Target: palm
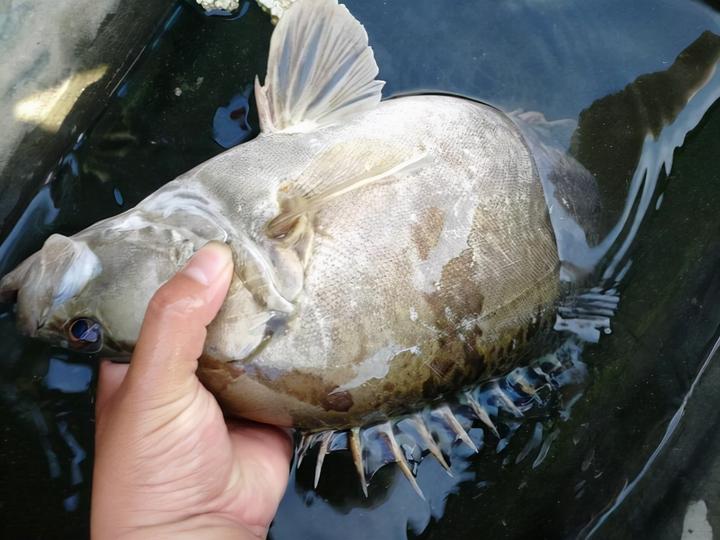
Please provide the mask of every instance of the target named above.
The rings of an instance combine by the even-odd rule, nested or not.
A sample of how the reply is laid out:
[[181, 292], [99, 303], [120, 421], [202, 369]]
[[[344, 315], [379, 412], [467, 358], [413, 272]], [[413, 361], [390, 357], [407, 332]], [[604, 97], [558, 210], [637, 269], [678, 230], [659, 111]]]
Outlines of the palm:
[[[147, 403], [138, 403], [134, 394], [118, 384], [119, 388], [107, 388], [114, 385], [106, 380], [123, 378], [126, 366], [102, 365], [98, 413], [98, 430], [102, 430], [105, 423], [118, 422], [123, 428], [114, 432], [126, 437], [124, 441], [107, 441], [115, 447], [125, 449], [124, 461], [132, 460], [125, 469], [131, 471], [131, 475], [123, 475], [121, 482], [143, 488], [134, 492], [134, 497], [124, 511], [135, 515], [134, 521], [140, 524], [145, 522], [144, 514], [151, 508], [153, 514], [160, 512], [171, 519], [200, 514], [221, 514], [249, 527], [262, 529], [271, 521], [286, 484], [288, 472], [288, 437], [277, 428], [245, 421], [226, 421], [214, 397], [195, 379], [187, 397], [158, 407], [147, 407]], [[106, 372], [118, 371], [111, 376]]]
[[180, 409], [166, 429], [153, 433], [161, 452], [156, 452], [159, 462], [148, 459], [143, 462], [143, 468], [157, 471], [158, 479], [171, 493], [181, 494], [167, 510], [180, 512], [225, 513], [248, 525], [267, 524], [272, 518], [287, 481], [287, 437], [277, 429], [248, 422], [235, 422], [227, 423], [215, 399], [199, 383], [193, 398], [184, 410]]

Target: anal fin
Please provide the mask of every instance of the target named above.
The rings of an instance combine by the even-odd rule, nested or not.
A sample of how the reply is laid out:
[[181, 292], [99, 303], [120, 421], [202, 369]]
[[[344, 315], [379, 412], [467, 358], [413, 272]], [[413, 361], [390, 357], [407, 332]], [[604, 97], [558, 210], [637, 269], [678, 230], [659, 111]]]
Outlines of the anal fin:
[[[525, 461], [533, 452], [538, 451], [531, 468], [539, 467], [549, 454], [551, 446], [559, 433], [555, 423], [547, 423], [542, 419], [553, 413], [564, 414], [563, 401], [568, 398], [567, 391], [573, 391], [575, 396], [583, 395], [580, 384], [588, 373], [580, 358], [581, 349], [574, 338], [570, 338], [555, 351], [536, 359], [529, 365], [517, 368], [504, 376], [465, 389], [458, 396], [448, 397], [448, 401], [429, 405], [420, 411], [412, 412], [393, 419], [347, 430], [310, 433], [301, 438], [296, 452], [299, 468], [301, 458], [312, 448], [318, 447], [314, 484], [317, 488], [326, 454], [349, 450], [365, 496], [375, 473], [387, 464], [395, 463], [420, 497], [425, 498], [416, 478], [418, 466], [429, 453], [450, 473], [450, 467], [444, 455], [450, 456], [455, 442], [460, 441], [475, 453], [486, 447], [493, 448], [483, 435], [489, 430], [498, 440], [494, 451], [498, 453], [506, 451], [514, 435], [526, 421], [535, 421], [531, 438], [513, 461], [517, 463]], [[553, 431], [545, 437], [546, 425]], [[468, 429], [476, 428], [471, 439]], [[485, 431], [476, 430], [485, 426]]]

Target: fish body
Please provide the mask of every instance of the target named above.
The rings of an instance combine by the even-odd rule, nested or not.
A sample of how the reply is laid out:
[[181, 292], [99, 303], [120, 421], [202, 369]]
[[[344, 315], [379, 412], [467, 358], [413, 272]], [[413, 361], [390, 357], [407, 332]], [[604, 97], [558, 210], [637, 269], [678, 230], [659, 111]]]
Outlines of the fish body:
[[455, 96], [420, 95], [380, 101], [381, 81], [364, 29], [336, 0], [302, 0], [289, 9], [273, 34], [266, 80], [255, 88], [263, 133], [256, 139], [224, 153], [175, 179], [127, 212], [98, 223], [70, 238], [54, 234], [38, 252], [0, 282], [0, 294], [17, 297], [17, 319], [22, 332], [66, 346], [113, 355], [131, 353], [146, 307], [154, 291], [208, 241], [225, 241], [233, 251], [235, 272], [226, 301], [210, 327], [198, 374], [229, 414], [304, 430], [353, 429], [414, 412], [469, 384], [506, 371], [529, 358], [535, 334], [552, 320], [560, 296], [558, 252], [540, 179], [530, 149], [509, 117], [489, 106]]
[[[258, 282], [243, 273], [242, 247], [235, 250], [240, 275], [210, 333], [200, 376], [230, 410], [262, 421], [313, 428], [351, 425], [387, 417], [518, 362], [529, 329], [551, 311], [558, 296], [558, 257], [540, 182], [531, 157], [517, 130], [499, 111], [471, 101], [445, 96], [414, 96], [390, 100], [342, 124], [303, 134], [269, 134], [209, 161], [178, 181], [178, 188], [207, 194], [232, 226], [230, 245], [245, 234], [271, 270]], [[378, 175], [400, 166], [399, 172], [328, 201], [284, 238], [272, 238], [267, 227], [299, 190], [308, 199], [329, 180]], [[266, 310], [267, 300], [257, 303], [258, 325], [249, 333], [235, 321], [239, 311], [232, 306], [249, 290], [258, 299], [274, 287], [278, 297], [273, 310]], [[237, 335], [255, 336], [250, 343]]]

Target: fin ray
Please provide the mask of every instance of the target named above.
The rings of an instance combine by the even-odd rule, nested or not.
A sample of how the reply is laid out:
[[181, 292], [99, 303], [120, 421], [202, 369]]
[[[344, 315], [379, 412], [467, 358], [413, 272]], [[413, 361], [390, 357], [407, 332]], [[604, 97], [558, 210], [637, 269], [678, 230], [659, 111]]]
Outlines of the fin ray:
[[367, 484], [365, 473], [365, 467], [362, 452], [362, 445], [360, 429], [359, 427], [351, 428], [350, 435], [350, 441], [349, 443], [353, 460], [360, 479], [361, 487], [365, 496], [368, 497]]
[[[526, 366], [517, 368], [504, 376], [483, 382], [442, 403], [429, 405], [421, 411], [366, 426], [337, 431], [323, 431], [303, 434], [298, 442], [297, 467], [310, 448], [318, 447], [314, 484], [316, 489], [326, 455], [338, 451], [349, 451], [365, 495], [375, 473], [388, 463], [396, 463], [419, 496], [425, 498], [416, 480], [417, 468], [429, 451], [448, 472], [452, 476], [446, 456], [451, 454], [453, 442], [460, 441], [475, 452], [486, 446], [484, 433], [489, 430], [498, 440], [495, 450], [498, 454], [505, 450], [514, 435], [525, 421], [536, 419], [531, 436], [515, 459], [515, 463], [524, 462], [534, 451], [538, 453], [530, 466], [537, 469], [549, 455], [552, 444], [561, 432], [556, 427], [547, 437], [545, 419], [548, 415], [563, 414], [565, 399], [573, 400], [581, 397], [587, 370], [580, 358], [581, 348], [575, 338], [568, 338], [556, 351], [541, 357]], [[467, 430], [482, 425], [487, 429], [474, 432], [472, 439]], [[346, 436], [345, 442], [339, 444], [339, 436]], [[562, 389], [572, 395], [559, 394]]]
[[261, 85], [256, 78], [256, 96], [262, 132], [303, 132], [335, 123], [352, 114], [373, 108], [379, 103], [384, 83], [375, 79], [379, 71], [364, 28], [343, 5], [338, 5], [337, 0], [304, 0], [292, 6], [279, 22], [272, 35], [265, 84]]
[[267, 233], [272, 238], [282, 238], [294, 237], [293, 231], [299, 223], [307, 225], [308, 220], [302, 220], [303, 216], [307, 216], [317, 211], [332, 200], [367, 186], [410, 174], [423, 166], [429, 158], [427, 153], [422, 148], [404, 148], [375, 140], [355, 141], [351, 144], [337, 144], [317, 157], [309, 167], [286, 190], [287, 195], [282, 204], [282, 211], [267, 224]]
[[474, 398], [470, 392], [466, 392], [465, 397], [473, 412], [482, 423], [494, 434], [496, 438], [501, 439], [498, 431], [484, 407]]
[[433, 410], [431, 414], [436, 416], [448, 426], [456, 436], [461, 441], [476, 453], [480, 452], [478, 448], [455, 416], [450, 408], [446, 403]]
[[422, 441], [431, 453], [450, 476], [453, 477], [450, 466], [447, 462], [442, 452], [433, 438], [420, 414], [415, 413], [412, 418], [415, 427]]
[[320, 445], [317, 456], [314, 480], [314, 488], [316, 489], [319, 482], [320, 477], [325, 456], [328, 452], [328, 447], [334, 431], [328, 431], [322, 433], [320, 437]]
[[392, 426], [390, 422], [387, 422], [379, 426], [379, 431], [384, 435], [396, 462], [403, 474], [410, 483], [416, 493], [425, 501], [425, 497], [416, 480], [415, 476], [408, 463], [402, 450], [397, 442], [394, 435]]

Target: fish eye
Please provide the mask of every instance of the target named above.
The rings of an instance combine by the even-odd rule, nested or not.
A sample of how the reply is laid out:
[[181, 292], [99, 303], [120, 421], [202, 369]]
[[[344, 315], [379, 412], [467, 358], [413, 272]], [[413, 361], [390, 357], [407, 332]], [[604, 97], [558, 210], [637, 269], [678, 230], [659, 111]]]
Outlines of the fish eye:
[[67, 328], [68, 339], [74, 344], [80, 345], [97, 343], [101, 337], [101, 328], [100, 324], [93, 320], [88, 318], [77, 318], [70, 323]]

